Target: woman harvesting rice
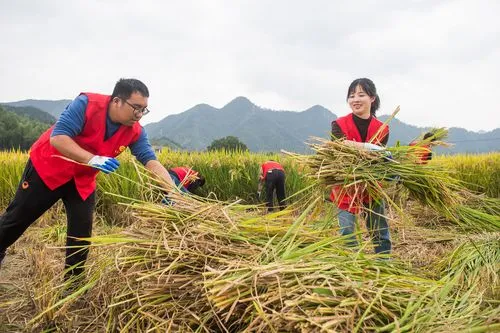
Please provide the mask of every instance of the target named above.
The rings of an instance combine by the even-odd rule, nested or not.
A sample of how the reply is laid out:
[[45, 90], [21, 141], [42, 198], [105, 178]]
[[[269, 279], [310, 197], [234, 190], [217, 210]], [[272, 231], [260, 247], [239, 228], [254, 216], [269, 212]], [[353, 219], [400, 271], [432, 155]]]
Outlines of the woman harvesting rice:
[[[332, 122], [332, 139], [344, 139], [344, 143], [363, 149], [372, 150], [379, 150], [384, 149], [378, 145], [387, 145], [390, 129], [376, 118], [375, 114], [380, 104], [380, 99], [377, 94], [375, 85], [370, 79], [362, 78], [353, 81], [348, 88], [347, 102], [353, 112]], [[333, 187], [330, 197], [332, 202], [336, 203], [339, 209], [338, 217], [342, 235], [349, 237], [349, 246], [357, 246], [357, 241], [354, 234], [356, 213], [362, 213], [366, 220], [367, 225], [374, 243], [376, 253], [389, 254], [391, 250], [391, 243], [389, 230], [386, 218], [384, 216], [384, 202], [380, 200], [375, 200], [365, 193], [362, 187], [355, 186], [348, 190], [338, 185]]]

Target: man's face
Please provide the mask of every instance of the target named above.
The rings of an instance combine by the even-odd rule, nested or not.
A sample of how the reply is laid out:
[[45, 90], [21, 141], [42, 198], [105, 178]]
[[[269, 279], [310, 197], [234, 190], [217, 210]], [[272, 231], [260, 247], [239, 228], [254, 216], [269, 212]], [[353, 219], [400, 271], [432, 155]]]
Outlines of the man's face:
[[147, 109], [148, 102], [148, 98], [143, 96], [137, 92], [133, 92], [129, 98], [125, 100], [124, 99], [120, 99], [118, 107], [119, 121], [122, 124], [126, 126], [132, 126], [142, 118], [145, 114], [149, 112]]

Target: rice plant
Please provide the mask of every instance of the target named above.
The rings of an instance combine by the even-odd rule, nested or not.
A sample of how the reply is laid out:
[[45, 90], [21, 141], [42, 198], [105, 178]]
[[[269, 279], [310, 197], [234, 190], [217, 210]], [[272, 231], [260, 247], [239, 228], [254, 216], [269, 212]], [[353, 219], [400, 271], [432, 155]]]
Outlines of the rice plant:
[[[412, 147], [404, 146], [389, 148], [392, 157], [388, 158], [385, 151], [367, 151], [346, 144], [341, 140], [328, 140], [317, 138], [309, 145], [317, 153], [313, 155], [301, 155], [293, 153], [287, 154], [312, 170], [311, 177], [318, 180], [329, 188], [333, 186], [341, 186], [343, 193], [355, 198], [354, 205], [360, 205], [363, 197], [366, 193], [375, 200], [385, 200], [396, 210], [402, 212], [402, 210], [389, 194], [388, 188], [397, 184], [404, 186], [409, 193], [410, 197], [418, 201], [423, 205], [433, 209], [465, 230], [488, 231], [500, 231], [500, 216], [490, 214], [492, 200], [500, 202], [496, 199], [486, 200], [468, 191], [461, 181], [449, 175], [448, 171], [443, 168], [415, 163], [414, 155], [411, 151]], [[480, 210], [467, 206], [467, 202], [473, 198], [481, 208]]]
[[445, 155], [439, 156], [432, 160], [431, 164], [435, 164], [440, 166], [449, 170], [450, 174], [454, 177], [461, 180], [467, 188], [475, 192], [484, 193], [490, 197], [500, 199], [500, 153], [496, 152], [481, 154], [473, 154]]

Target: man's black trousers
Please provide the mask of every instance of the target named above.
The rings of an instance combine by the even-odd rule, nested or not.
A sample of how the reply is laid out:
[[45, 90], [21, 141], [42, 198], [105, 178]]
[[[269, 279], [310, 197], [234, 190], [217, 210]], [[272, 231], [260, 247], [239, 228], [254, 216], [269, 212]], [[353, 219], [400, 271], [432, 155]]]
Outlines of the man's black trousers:
[[278, 203], [280, 210], [285, 208], [284, 198], [285, 200], [285, 174], [283, 170], [276, 169], [272, 169], [271, 171], [266, 174], [265, 184], [266, 192], [266, 198], [268, 210], [271, 211], [273, 210], [273, 203], [274, 191], [276, 192], [277, 200], [278, 198]]
[[0, 218], [0, 255], [23, 234], [25, 230], [61, 198], [66, 209], [67, 221], [66, 259], [65, 268], [74, 267], [67, 272], [67, 277], [81, 273], [88, 254], [87, 241], [78, 240], [73, 238], [83, 238], [91, 236], [94, 209], [95, 205], [95, 191], [86, 200], [82, 200], [77, 191], [74, 180], [70, 181], [54, 190], [50, 190], [43, 182], [34, 168], [30, 160], [28, 160], [15, 196], [4, 213]]

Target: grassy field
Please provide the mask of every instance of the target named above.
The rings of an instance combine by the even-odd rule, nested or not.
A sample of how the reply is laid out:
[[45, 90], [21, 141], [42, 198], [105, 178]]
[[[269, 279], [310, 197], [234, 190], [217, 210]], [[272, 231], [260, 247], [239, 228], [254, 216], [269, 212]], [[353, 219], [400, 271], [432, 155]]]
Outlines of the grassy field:
[[440, 156], [434, 159], [432, 162], [450, 170], [451, 173], [457, 178], [465, 182], [470, 189], [478, 192], [485, 193], [491, 197], [500, 198], [500, 153], [490, 153], [488, 154], [475, 155], [475, 154], [462, 155]]
[[[359, 332], [388, 331], [413, 332], [456, 332], [461, 331], [492, 332], [500, 330], [499, 289], [500, 234], [496, 232], [470, 234], [429, 209], [411, 200], [405, 203], [405, 216], [393, 211], [388, 212], [394, 247], [393, 261], [382, 261], [372, 255], [372, 248], [367, 231], [361, 227], [360, 237], [365, 241], [359, 251], [347, 251], [338, 233], [336, 210], [321, 198], [327, 191], [315, 187], [291, 199], [297, 205], [284, 212], [269, 215], [255, 206], [259, 165], [268, 158], [282, 162], [287, 172], [286, 185], [288, 195], [314, 184], [302, 167], [284, 155], [171, 152], [165, 150], [159, 154], [159, 160], [168, 167], [184, 165], [192, 167], [205, 175], [207, 182], [200, 195], [225, 202], [179, 198], [174, 207], [158, 205], [158, 198], [139, 166], [126, 154], [120, 157], [122, 164], [117, 175], [99, 175], [98, 197], [99, 201], [88, 271], [86, 290], [64, 299], [61, 278], [66, 228], [64, 210], [59, 204], [47, 213], [11, 248], [0, 272], [0, 332], [54, 332], [58, 331], [121, 332], [216, 332], [220, 331]], [[431, 163], [443, 167], [473, 190], [498, 198], [499, 192], [500, 153], [482, 155], [438, 157]], [[0, 157], [0, 205], [4, 208], [12, 197], [28, 156], [20, 152], [1, 152]], [[311, 201], [319, 191], [320, 198]]]
[[[178, 166], [189, 166], [201, 172], [206, 178], [206, 184], [200, 191], [201, 196], [211, 195], [220, 200], [229, 200], [242, 199], [248, 203], [254, 203], [258, 201], [256, 197], [258, 177], [260, 164], [267, 160], [272, 159], [282, 163], [286, 171], [286, 193], [295, 193], [312, 184], [312, 180], [305, 176], [306, 171], [293, 160], [280, 154], [256, 154], [247, 152], [241, 153], [207, 152], [180, 152], [164, 150], [158, 155], [159, 160], [168, 168]], [[465, 182], [466, 187], [495, 198], [500, 197], [500, 152], [480, 155], [458, 155], [437, 157], [430, 164], [442, 166], [448, 170], [453, 176]], [[141, 182], [137, 171], [143, 167], [138, 165], [130, 154], [125, 153], [120, 156], [121, 166], [116, 175], [111, 176], [99, 175], [98, 192], [118, 193], [130, 198], [139, 198], [141, 194]], [[0, 177], [0, 206], [4, 208], [13, 196], [28, 157], [26, 153], [14, 151], [10, 152], [0, 152], [0, 166], [2, 171]], [[123, 181], [125, 179], [133, 181]]]

